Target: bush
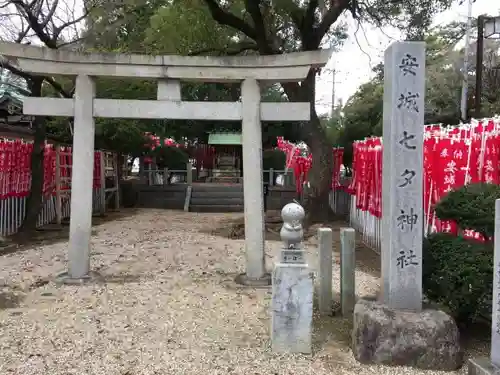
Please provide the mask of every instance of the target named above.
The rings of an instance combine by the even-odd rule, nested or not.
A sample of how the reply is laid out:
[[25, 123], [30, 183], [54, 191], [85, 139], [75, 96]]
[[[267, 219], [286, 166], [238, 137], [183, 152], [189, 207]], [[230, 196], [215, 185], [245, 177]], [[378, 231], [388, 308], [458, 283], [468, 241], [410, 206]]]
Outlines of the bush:
[[286, 157], [285, 153], [280, 150], [264, 150], [263, 153], [263, 169], [266, 170], [272, 169], [277, 170], [284, 170], [286, 162]]
[[[483, 243], [473, 240], [442, 233], [431, 234], [424, 242], [423, 251], [423, 285], [426, 295], [432, 300], [446, 307], [459, 323], [466, 323], [474, 321], [481, 317], [489, 317], [491, 313], [493, 277], [493, 250], [491, 241]], [[494, 232], [495, 200], [500, 198], [500, 186], [480, 183], [467, 185], [448, 193], [435, 207], [436, 216], [441, 220], [453, 220], [461, 230], [471, 229], [482, 234], [487, 239], [493, 238]]]
[[453, 220], [462, 229], [471, 229], [482, 234], [486, 238], [491, 238], [494, 234], [494, 216], [495, 200], [500, 198], [500, 186], [491, 184], [470, 184], [450, 192], [436, 205], [435, 210], [437, 217], [442, 220]]
[[424, 242], [423, 251], [423, 286], [425, 294], [432, 300], [448, 308], [451, 315], [460, 323], [466, 323], [475, 321], [480, 317], [488, 317], [491, 312], [492, 289], [493, 279], [493, 252], [490, 245], [443, 233], [431, 234]]
[[157, 147], [153, 152], [154, 157], [155, 155], [157, 167], [161, 169], [166, 168], [170, 170], [186, 170], [187, 164], [189, 160], [189, 156], [186, 151], [181, 148], [169, 146], [164, 146], [160, 147]]
[[[271, 169], [278, 170], [284, 170], [286, 162], [286, 157], [285, 153], [280, 150], [264, 150], [263, 153], [263, 171], [267, 171]], [[263, 178], [264, 182], [269, 183], [269, 179], [270, 177], [269, 173], [264, 173]]]

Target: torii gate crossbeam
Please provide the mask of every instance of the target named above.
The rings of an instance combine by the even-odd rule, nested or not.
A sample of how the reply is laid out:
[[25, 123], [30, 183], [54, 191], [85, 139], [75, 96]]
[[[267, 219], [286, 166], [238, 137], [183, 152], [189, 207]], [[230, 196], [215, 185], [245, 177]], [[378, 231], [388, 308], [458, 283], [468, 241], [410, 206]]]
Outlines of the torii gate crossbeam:
[[[0, 42], [0, 54], [25, 71], [33, 73], [77, 76], [74, 99], [28, 97], [24, 101], [23, 110], [25, 114], [41, 116], [74, 116], [73, 165], [69, 251], [69, 269], [65, 277], [66, 282], [83, 281], [90, 278], [90, 245], [92, 210], [93, 159], [95, 128], [94, 117], [144, 118], [153, 119], [181, 119], [242, 121], [243, 154], [246, 272], [238, 278], [239, 282], [250, 285], [269, 284], [270, 278], [265, 269], [262, 158], [262, 138], [261, 121], [307, 121], [310, 117], [310, 107], [315, 103], [261, 103], [260, 81], [273, 82], [302, 81], [309, 73], [310, 69], [324, 67], [331, 54], [331, 49], [271, 56], [199, 57], [133, 55], [102, 53], [85, 53]], [[158, 80], [157, 101], [141, 100], [96, 99], [94, 80], [96, 76], [145, 78]], [[181, 102], [181, 80], [192, 80], [206, 82], [242, 82], [241, 102]]]

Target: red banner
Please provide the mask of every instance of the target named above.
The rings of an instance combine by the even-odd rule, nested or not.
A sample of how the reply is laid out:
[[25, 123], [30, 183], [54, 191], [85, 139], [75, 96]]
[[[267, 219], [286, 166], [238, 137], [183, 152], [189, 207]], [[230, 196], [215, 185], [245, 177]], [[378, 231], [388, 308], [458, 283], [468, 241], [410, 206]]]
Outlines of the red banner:
[[[295, 179], [297, 192], [302, 192], [304, 184], [308, 182], [308, 174], [312, 166], [313, 161], [311, 153], [306, 156], [301, 155], [301, 149], [296, 145], [287, 141], [282, 137], [277, 137], [277, 148], [285, 153], [286, 157], [286, 162], [285, 169], [293, 170]], [[332, 151], [333, 164], [332, 185], [332, 189], [337, 189], [342, 188], [340, 181], [340, 174], [343, 158], [344, 148], [333, 148]]]
[[[29, 194], [31, 186], [31, 154], [33, 150], [33, 144], [25, 142], [21, 140], [8, 140], [2, 139], [0, 142], [0, 199], [6, 199], [12, 197], [24, 197]], [[54, 195], [56, 191], [56, 153], [54, 145], [46, 144], [43, 148], [44, 159], [43, 164], [43, 174], [44, 178], [43, 189], [44, 196]], [[69, 147], [60, 147], [60, 165], [61, 189], [64, 190], [70, 189], [70, 184], [72, 160], [72, 149]], [[100, 188], [101, 184], [100, 173], [100, 152], [96, 150], [94, 161], [94, 189]]]
[[[457, 228], [454, 222], [441, 222], [434, 215], [432, 208], [445, 194], [468, 183], [500, 183], [500, 122], [496, 120], [485, 120], [469, 125], [463, 125], [459, 127], [442, 127], [438, 125], [425, 126], [423, 155], [424, 161], [424, 207], [426, 218], [426, 232], [447, 232], [457, 234]], [[353, 160], [352, 164], [353, 176], [347, 192], [355, 196], [357, 209], [368, 212], [379, 219], [382, 215], [382, 138], [370, 138], [362, 141], [358, 141], [353, 144]], [[481, 240], [480, 235], [469, 230], [464, 230], [464, 236]]]

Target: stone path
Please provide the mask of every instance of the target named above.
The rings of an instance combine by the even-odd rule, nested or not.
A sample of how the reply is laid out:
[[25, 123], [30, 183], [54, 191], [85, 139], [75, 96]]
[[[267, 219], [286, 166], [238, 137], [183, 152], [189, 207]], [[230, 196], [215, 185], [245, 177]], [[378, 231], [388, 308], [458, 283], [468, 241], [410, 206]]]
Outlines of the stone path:
[[[316, 374], [425, 374], [411, 369], [359, 365], [353, 359], [349, 349], [350, 321], [337, 317], [323, 318], [315, 317], [314, 356], [276, 355], [269, 351], [269, 313], [270, 289], [243, 289], [233, 283], [234, 276], [244, 268], [244, 241], [213, 236], [206, 233], [223, 219], [240, 216], [236, 214], [201, 214], [155, 210], [130, 210], [119, 219], [97, 226], [92, 240], [93, 250], [92, 269], [100, 271], [107, 283], [82, 286], [57, 286], [50, 279], [66, 269], [66, 242], [32, 247], [22, 251], [0, 257], [0, 374], [80, 375], [215, 374]], [[374, 294], [378, 288], [378, 279], [375, 272], [361, 268], [356, 275], [359, 294]], [[279, 253], [279, 242], [267, 241], [268, 268]], [[311, 238], [308, 249], [310, 265], [316, 267], [315, 249]], [[336, 262], [333, 273], [334, 290], [339, 290], [339, 268]]]

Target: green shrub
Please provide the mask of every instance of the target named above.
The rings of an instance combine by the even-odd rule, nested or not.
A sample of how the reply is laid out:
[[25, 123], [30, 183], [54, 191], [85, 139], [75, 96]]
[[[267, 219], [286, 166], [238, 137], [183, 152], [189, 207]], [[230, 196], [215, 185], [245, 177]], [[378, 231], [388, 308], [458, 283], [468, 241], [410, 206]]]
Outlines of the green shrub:
[[[263, 171], [267, 171], [271, 169], [278, 170], [284, 170], [286, 162], [286, 157], [285, 153], [279, 150], [264, 150], [263, 153]], [[266, 172], [263, 176], [264, 182], [269, 183], [270, 174]]]
[[494, 216], [495, 200], [500, 198], [500, 186], [491, 184], [470, 184], [450, 192], [436, 205], [435, 210], [437, 217], [442, 220], [454, 220], [460, 229], [472, 229], [482, 234], [487, 238], [491, 238], [494, 234]]
[[263, 153], [263, 169], [266, 170], [272, 169], [277, 170], [284, 170], [286, 162], [286, 157], [285, 153], [280, 150], [264, 150]]
[[436, 233], [431, 235], [424, 241], [423, 254], [423, 285], [424, 293], [432, 300], [448, 308], [451, 315], [460, 323], [472, 322], [481, 317], [487, 317], [491, 312], [492, 289], [493, 279], [493, 252], [490, 245], [443, 233]]
[[181, 148], [169, 146], [164, 146], [160, 147], [157, 147], [153, 152], [154, 157], [155, 155], [157, 167], [161, 169], [166, 168], [170, 170], [186, 170], [187, 164], [189, 160], [189, 156], [185, 150]]

